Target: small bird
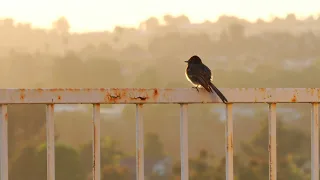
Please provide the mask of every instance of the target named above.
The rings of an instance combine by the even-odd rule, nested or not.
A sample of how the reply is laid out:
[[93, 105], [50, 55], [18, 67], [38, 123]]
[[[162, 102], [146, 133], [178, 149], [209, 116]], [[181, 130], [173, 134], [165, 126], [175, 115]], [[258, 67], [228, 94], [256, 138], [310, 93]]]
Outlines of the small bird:
[[214, 90], [216, 94], [217, 94], [224, 103], [227, 103], [228, 101], [225, 97], [219, 90], [217, 87], [212, 84], [211, 79], [212, 81], [212, 77], [211, 70], [204, 64], [203, 64], [201, 59], [196, 55], [194, 55], [188, 61], [184, 61], [189, 64], [188, 65], [185, 72], [186, 78], [194, 85], [198, 92], [199, 92], [198, 88], [200, 85], [208, 91], [208, 92], [213, 93]]

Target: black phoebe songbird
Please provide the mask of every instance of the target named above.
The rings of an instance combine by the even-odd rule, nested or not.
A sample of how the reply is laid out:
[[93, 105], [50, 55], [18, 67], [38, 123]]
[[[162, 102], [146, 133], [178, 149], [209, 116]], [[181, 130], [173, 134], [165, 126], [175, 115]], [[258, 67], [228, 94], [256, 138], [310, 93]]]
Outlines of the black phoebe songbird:
[[227, 103], [228, 101], [223, 94], [219, 91], [217, 87], [213, 85], [211, 81], [212, 79], [211, 70], [204, 64], [203, 64], [201, 60], [198, 56], [194, 55], [188, 61], [184, 61], [189, 64], [188, 65], [185, 73], [188, 80], [194, 85], [198, 92], [199, 92], [198, 88], [200, 85], [208, 91], [208, 92], [213, 93], [214, 90], [216, 94], [217, 94], [224, 103]]

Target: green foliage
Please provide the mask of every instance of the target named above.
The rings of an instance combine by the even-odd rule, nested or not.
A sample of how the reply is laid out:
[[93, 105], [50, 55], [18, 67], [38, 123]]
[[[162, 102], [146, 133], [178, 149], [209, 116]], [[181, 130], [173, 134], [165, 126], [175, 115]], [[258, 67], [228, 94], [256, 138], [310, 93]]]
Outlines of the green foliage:
[[[210, 180], [214, 178], [212, 177], [216, 177], [220, 176], [217, 174], [222, 174], [223, 176], [223, 172], [219, 172], [217, 168], [213, 164], [213, 156], [209, 155], [207, 151], [202, 149], [199, 153], [198, 157], [189, 159], [189, 179], [192, 180]], [[180, 162], [176, 162], [173, 168], [173, 175], [175, 179], [180, 177], [181, 167]]]
[[[29, 147], [24, 149], [19, 157], [13, 164], [12, 170], [10, 174], [10, 179], [17, 180], [23, 179], [30, 180], [41, 180], [46, 179], [47, 175], [47, 156], [46, 143], [37, 148]], [[65, 145], [57, 144], [55, 147], [55, 162], [56, 166], [55, 167], [56, 173], [55, 175], [57, 180], [85, 180], [85, 175], [82, 167], [80, 161], [78, 152], [74, 149]]]
[[9, 171], [11, 171], [11, 167], [20, 155], [21, 157], [20, 153], [31, 153], [32, 155], [32, 150], [24, 150], [25, 148], [38, 146], [41, 143], [46, 139], [45, 134], [45, 120], [46, 116], [45, 105], [32, 105], [18, 104], [8, 105], [8, 118], [11, 120], [8, 124], [8, 142], [9, 164]]
[[[310, 160], [306, 152], [310, 152], [310, 140], [306, 134], [294, 128], [289, 127], [282, 122], [281, 117], [277, 117], [277, 153], [278, 179], [287, 179], [291, 177], [290, 179], [308, 179], [309, 174], [304, 169], [305, 164], [309, 163]], [[268, 126], [266, 118], [262, 124], [260, 131], [256, 134], [252, 140], [247, 143], [243, 143], [242, 146], [243, 153], [249, 158], [248, 168], [251, 169], [247, 173], [240, 177], [240, 179], [244, 179], [254, 177], [259, 180], [268, 179], [268, 163], [269, 165], [268, 156]]]
[[11, 180], [18, 180], [22, 179], [29, 180], [39, 180], [42, 178], [47, 178], [45, 177], [39, 177], [38, 173], [37, 168], [41, 167], [38, 162], [37, 159], [38, 158], [36, 149], [32, 147], [28, 147], [24, 149], [23, 149], [19, 156], [12, 164], [11, 169], [9, 172], [9, 176]]
[[160, 140], [158, 135], [154, 133], [147, 133], [145, 136], [145, 142], [144, 150], [145, 158], [148, 159], [152, 159], [159, 160], [163, 158], [164, 158], [165, 154], [164, 153], [164, 149], [163, 144]]
[[128, 170], [129, 169], [120, 166], [106, 165], [104, 165], [102, 171], [102, 180], [111, 180], [109, 179], [116, 180], [130, 180], [132, 179], [132, 175], [131, 174]]
[[[69, 146], [61, 144], [57, 144], [55, 147], [55, 156], [56, 156], [55, 160], [56, 166], [55, 165], [56, 175], [56, 179], [65, 180], [84, 180], [85, 178], [83, 169], [81, 163], [80, 164], [79, 154], [75, 149]], [[42, 145], [42, 146], [38, 148], [38, 161], [39, 167], [37, 168], [38, 174], [37, 172], [38, 177], [42, 177], [42, 179], [46, 179], [46, 173], [47, 169], [46, 166], [47, 152], [46, 145]]]
[[[118, 149], [117, 142], [112, 139], [109, 137], [103, 137], [105, 138], [101, 139], [100, 146], [101, 146], [100, 150], [101, 154], [101, 166], [106, 177], [105, 178], [109, 177], [109, 175], [113, 177], [114, 176], [122, 176], [120, 172], [126, 173], [126, 170], [119, 167], [119, 160], [125, 156], [125, 155], [122, 151]], [[88, 174], [92, 172], [92, 164], [93, 160], [92, 141], [88, 143], [83, 145], [82, 146], [80, 152], [80, 159], [81, 163], [84, 168], [84, 173]]]

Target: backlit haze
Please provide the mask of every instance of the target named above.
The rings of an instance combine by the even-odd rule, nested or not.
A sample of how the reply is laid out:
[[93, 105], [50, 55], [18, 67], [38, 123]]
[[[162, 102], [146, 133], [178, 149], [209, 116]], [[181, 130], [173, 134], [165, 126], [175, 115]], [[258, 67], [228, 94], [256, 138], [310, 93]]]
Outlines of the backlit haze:
[[267, 20], [275, 16], [284, 17], [289, 13], [295, 13], [299, 19], [311, 15], [317, 16], [320, 11], [320, 0], [314, 0], [294, 1], [284, 0], [280, 1], [274, 0], [263, 1], [259, 0], [202, 0], [163, 0], [159, 1], [153, 0], [93, 0], [89, 1], [63, 0], [46, 1], [36, 0], [10, 0], [1, 2], [0, 11], [0, 18], [13, 18], [17, 22], [28, 22], [32, 23], [33, 27], [50, 28], [53, 21], [62, 16], [67, 18], [71, 27], [70, 32], [77, 32], [111, 30], [117, 25], [134, 27], [138, 27], [140, 22], [152, 16], [160, 18], [165, 14], [178, 15], [186, 15], [192, 23], [200, 23], [206, 20], [215, 21], [221, 14], [233, 15], [253, 21], [259, 18]]

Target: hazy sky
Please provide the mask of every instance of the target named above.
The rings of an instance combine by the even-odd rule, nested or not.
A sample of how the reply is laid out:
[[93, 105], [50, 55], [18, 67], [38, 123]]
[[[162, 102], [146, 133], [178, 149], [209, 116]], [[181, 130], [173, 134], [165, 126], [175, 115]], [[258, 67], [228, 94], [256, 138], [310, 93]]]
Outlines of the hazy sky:
[[33, 26], [38, 27], [51, 27], [51, 23], [60, 16], [65, 16], [69, 21], [72, 27], [71, 31], [85, 31], [113, 29], [115, 25], [133, 26], [137, 27], [139, 23], [151, 16], [161, 17], [166, 14], [179, 15], [184, 14], [188, 16], [192, 22], [201, 22], [205, 20], [209, 20], [213, 21], [217, 19], [219, 15], [223, 14], [236, 15], [251, 20], [261, 17], [265, 19], [269, 19], [271, 15], [284, 16], [288, 13], [294, 12], [300, 16], [306, 16], [310, 14], [320, 14], [320, 0], [267, 0], [263, 1], [259, 0], [156, 0], [85, 0], [2, 0], [0, 7], [0, 18], [11, 17], [20, 22], [32, 22]]

